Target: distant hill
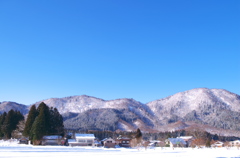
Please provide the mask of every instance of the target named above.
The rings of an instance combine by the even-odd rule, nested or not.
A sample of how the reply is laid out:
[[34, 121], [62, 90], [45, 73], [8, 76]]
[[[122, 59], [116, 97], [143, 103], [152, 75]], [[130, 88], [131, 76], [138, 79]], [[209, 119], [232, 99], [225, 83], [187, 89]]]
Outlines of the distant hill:
[[147, 103], [148, 107], [155, 113], [158, 120], [163, 124], [167, 124], [179, 121], [194, 121], [194, 122], [208, 125], [219, 128], [236, 130], [240, 130], [240, 96], [238, 95], [222, 89], [217, 89], [197, 88], [199, 89], [188, 90], [190, 91], [181, 92], [163, 99], [158, 100]]
[[28, 113], [29, 109], [28, 110], [28, 106], [14, 102], [0, 102], [0, 114], [2, 114], [2, 113], [10, 111], [12, 109], [18, 111], [20, 111], [23, 115], [24, 113], [24, 115]]

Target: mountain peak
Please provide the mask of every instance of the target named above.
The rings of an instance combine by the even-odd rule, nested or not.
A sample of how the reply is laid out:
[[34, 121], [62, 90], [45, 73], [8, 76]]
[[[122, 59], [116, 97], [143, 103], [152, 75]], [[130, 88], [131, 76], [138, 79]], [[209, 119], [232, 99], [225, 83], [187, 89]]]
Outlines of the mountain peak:
[[19, 111], [23, 114], [27, 114], [28, 112], [28, 107], [25, 105], [14, 102], [8, 101], [3, 101], [5, 102], [1, 102], [0, 105], [0, 113], [7, 112], [11, 110], [12, 109], [16, 111]]

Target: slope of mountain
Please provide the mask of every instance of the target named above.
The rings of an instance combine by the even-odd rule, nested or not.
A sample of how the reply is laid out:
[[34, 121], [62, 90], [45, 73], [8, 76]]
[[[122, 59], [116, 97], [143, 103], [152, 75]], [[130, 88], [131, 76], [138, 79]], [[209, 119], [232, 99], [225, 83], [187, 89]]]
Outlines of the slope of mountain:
[[181, 92], [169, 97], [147, 103], [149, 107], [155, 114], [157, 118], [161, 124], [167, 124], [175, 122], [180, 120], [183, 121], [193, 121], [198, 123], [207, 124], [216, 127], [220, 128], [229, 129], [240, 130], [240, 96], [232, 93], [225, 90], [220, 89], [216, 89], [198, 88], [199, 89], [188, 90], [190, 91]]
[[26, 105], [20, 104], [13, 102], [1, 102], [0, 105], [0, 114], [6, 112], [10, 111], [12, 109], [16, 111], [20, 111], [21, 113], [25, 115], [26, 114], [28, 113], [28, 107]]
[[154, 125], [148, 118], [144, 116], [134, 112], [127, 109], [111, 109], [106, 108], [104, 109], [94, 109], [88, 110], [82, 113], [80, 113], [74, 116], [69, 118], [66, 117], [66, 113], [62, 115], [64, 118], [68, 118], [64, 121], [64, 124], [65, 128], [69, 129], [88, 130], [86, 129], [97, 130], [107, 130], [114, 131], [119, 129], [125, 131], [132, 131], [138, 129], [136, 128], [141, 128], [142, 130], [147, 129], [151, 129], [155, 126]]

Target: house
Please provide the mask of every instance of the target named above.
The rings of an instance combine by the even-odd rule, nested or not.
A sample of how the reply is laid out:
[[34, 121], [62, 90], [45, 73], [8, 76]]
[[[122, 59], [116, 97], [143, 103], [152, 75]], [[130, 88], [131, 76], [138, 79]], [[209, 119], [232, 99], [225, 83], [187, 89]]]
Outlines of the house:
[[29, 142], [28, 138], [24, 137], [23, 137], [19, 139], [19, 144], [28, 144], [28, 140]]
[[185, 139], [179, 138], [169, 138], [164, 142], [167, 144], [171, 147], [186, 147], [187, 143], [183, 140]]
[[235, 147], [240, 147], [240, 140], [236, 140], [234, 141], [230, 141], [229, 144], [230, 146]]
[[42, 145], [61, 145], [63, 139], [62, 136], [56, 135], [51, 135], [47, 136], [43, 136], [42, 141]]
[[191, 144], [194, 139], [194, 137], [192, 136], [181, 136], [176, 138], [179, 138], [183, 139], [186, 143], [186, 147], [192, 146], [191, 145]]
[[120, 146], [121, 147], [131, 147], [130, 142], [131, 144], [131, 138], [123, 137], [118, 137], [116, 140], [116, 144]]
[[103, 146], [106, 148], [115, 148], [116, 144], [117, 144], [115, 140], [111, 138], [106, 138], [101, 141]]
[[215, 143], [210, 146], [212, 147], [219, 147], [219, 148], [224, 146], [224, 143], [220, 141], [219, 141], [215, 142]]
[[101, 147], [102, 146], [101, 141], [99, 141], [95, 139], [94, 142], [94, 146], [99, 147]]
[[148, 144], [149, 147], [153, 147], [160, 146], [160, 142], [162, 141], [156, 140], [150, 140]]
[[71, 146], [94, 146], [95, 142], [94, 141], [95, 137], [94, 134], [82, 134], [76, 133], [74, 137], [74, 139], [70, 139], [68, 140], [68, 144]]

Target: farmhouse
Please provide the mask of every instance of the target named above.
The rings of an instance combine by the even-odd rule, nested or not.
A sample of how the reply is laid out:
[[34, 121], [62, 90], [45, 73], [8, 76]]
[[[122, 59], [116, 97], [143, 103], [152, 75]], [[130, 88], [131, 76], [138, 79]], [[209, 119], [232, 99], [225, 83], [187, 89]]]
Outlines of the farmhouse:
[[181, 136], [176, 138], [180, 138], [183, 139], [186, 143], [186, 147], [192, 146], [191, 145], [192, 141], [194, 140], [193, 136]]
[[168, 143], [170, 146], [171, 147], [186, 147], [187, 143], [183, 140], [185, 139], [179, 138], [169, 138], [165, 141], [167, 145]]
[[95, 138], [94, 134], [82, 134], [76, 133], [75, 135], [75, 139], [69, 139], [68, 142], [70, 146], [94, 146], [94, 140]]
[[116, 142], [114, 139], [110, 138], [106, 138], [101, 141], [103, 146], [106, 148], [115, 148]]
[[230, 145], [233, 147], [240, 147], [240, 140], [237, 140], [229, 142], [229, 146]]
[[121, 147], [130, 147], [131, 145], [130, 146], [131, 139], [126, 137], [120, 137], [116, 139], [116, 143]]
[[216, 142], [210, 146], [214, 147], [223, 147], [224, 145], [224, 143], [220, 141], [218, 141]]

